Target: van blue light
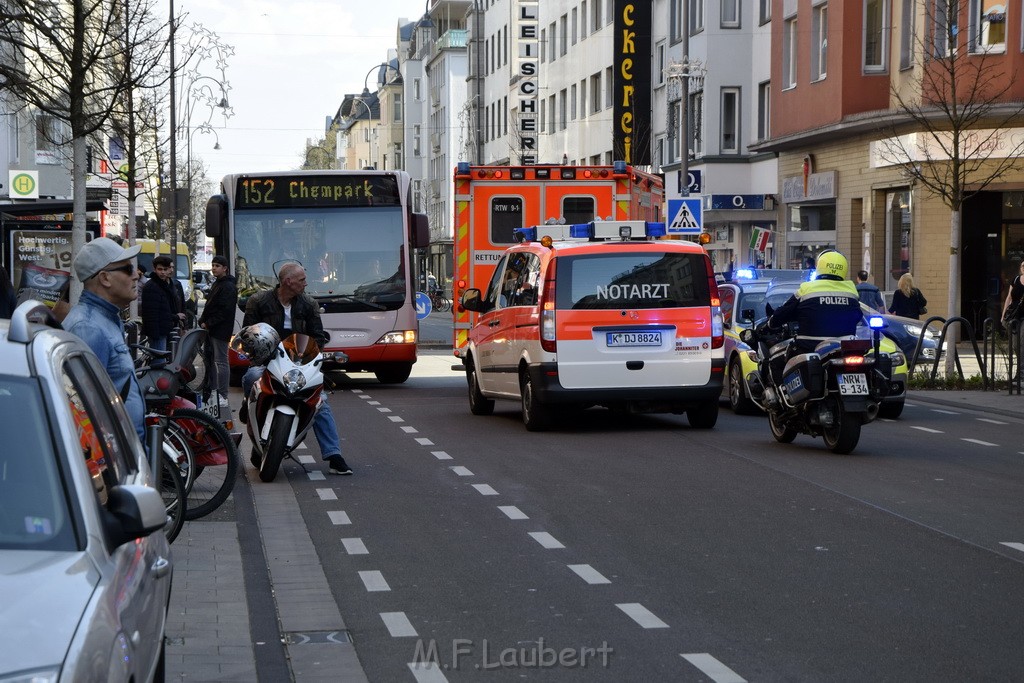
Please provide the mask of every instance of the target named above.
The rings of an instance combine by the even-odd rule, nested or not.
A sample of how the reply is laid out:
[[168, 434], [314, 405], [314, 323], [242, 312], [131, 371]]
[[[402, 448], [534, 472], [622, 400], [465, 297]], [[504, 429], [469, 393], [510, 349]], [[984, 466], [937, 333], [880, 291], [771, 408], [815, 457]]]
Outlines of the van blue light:
[[516, 228], [513, 230], [514, 236], [519, 242], [532, 242], [537, 240], [537, 227], [531, 227], [529, 228]]
[[756, 279], [756, 273], [754, 269], [748, 268], [740, 268], [735, 271], [733, 275], [733, 279]]

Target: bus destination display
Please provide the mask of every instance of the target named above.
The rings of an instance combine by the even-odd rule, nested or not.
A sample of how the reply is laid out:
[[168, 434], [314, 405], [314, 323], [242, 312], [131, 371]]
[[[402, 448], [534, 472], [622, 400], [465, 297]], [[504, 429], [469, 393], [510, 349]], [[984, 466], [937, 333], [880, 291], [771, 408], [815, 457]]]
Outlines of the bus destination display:
[[395, 176], [347, 174], [343, 175], [299, 175], [243, 176], [238, 179], [235, 197], [235, 209], [245, 209], [344, 207], [375, 206], [400, 206], [400, 199], [398, 182]]

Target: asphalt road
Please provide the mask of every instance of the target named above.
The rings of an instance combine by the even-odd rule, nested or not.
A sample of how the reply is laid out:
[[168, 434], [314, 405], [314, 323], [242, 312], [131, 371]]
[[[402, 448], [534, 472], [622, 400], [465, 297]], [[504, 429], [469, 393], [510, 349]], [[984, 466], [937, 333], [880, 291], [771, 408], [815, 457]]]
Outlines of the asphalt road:
[[[598, 409], [567, 415], [551, 433], [526, 433], [513, 403], [500, 403], [492, 417], [470, 415], [463, 376], [448, 370], [451, 357], [442, 351], [422, 359], [409, 383], [383, 386], [369, 376], [346, 380], [330, 399], [342, 431], [345, 454], [357, 475], [317, 482], [292, 462], [284, 467], [369, 680], [816, 681], [1016, 680], [1024, 669], [1024, 540], [1021, 420], [910, 403], [899, 421], [869, 424], [854, 455], [834, 456], [808, 436], [786, 446], [773, 442], [765, 418], [734, 416], [724, 405], [715, 430], [693, 430], [682, 416], [617, 416]], [[425, 659], [437, 662], [435, 672], [409, 665]]]

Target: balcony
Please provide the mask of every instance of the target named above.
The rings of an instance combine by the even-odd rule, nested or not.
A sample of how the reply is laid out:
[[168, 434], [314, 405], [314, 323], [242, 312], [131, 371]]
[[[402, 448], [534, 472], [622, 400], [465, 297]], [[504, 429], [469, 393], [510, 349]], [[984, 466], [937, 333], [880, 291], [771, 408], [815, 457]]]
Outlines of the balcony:
[[454, 29], [446, 32], [436, 40], [434, 46], [435, 52], [439, 52], [445, 49], [467, 48], [467, 41], [468, 31], [464, 29]]

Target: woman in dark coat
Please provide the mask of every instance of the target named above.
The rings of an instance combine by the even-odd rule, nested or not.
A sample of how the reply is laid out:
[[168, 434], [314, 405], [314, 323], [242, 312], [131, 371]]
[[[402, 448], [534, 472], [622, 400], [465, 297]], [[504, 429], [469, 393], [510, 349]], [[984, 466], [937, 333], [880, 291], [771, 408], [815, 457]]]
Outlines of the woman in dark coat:
[[912, 277], [910, 273], [904, 273], [898, 281], [898, 287], [894, 292], [892, 302], [889, 308], [891, 314], [915, 319], [919, 319], [922, 314], [926, 312], [927, 301], [919, 289], [914, 286]]

